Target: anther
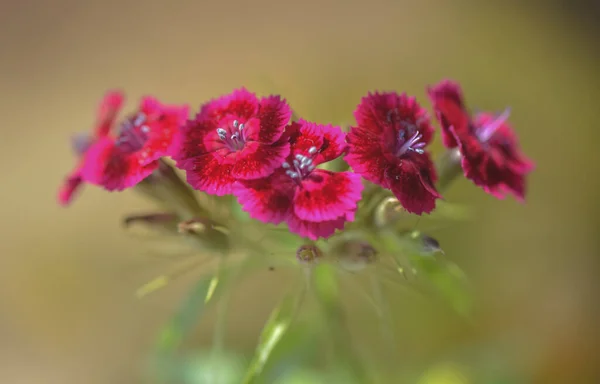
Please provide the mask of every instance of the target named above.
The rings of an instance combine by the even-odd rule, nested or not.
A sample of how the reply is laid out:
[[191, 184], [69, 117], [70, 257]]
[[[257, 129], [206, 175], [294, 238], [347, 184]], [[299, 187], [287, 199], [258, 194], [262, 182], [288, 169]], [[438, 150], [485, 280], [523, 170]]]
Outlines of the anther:
[[240, 123], [236, 120], [234, 120], [233, 123], [233, 127], [237, 129], [239, 124]]
[[217, 128], [217, 130], [216, 130], [218, 135], [221, 140], [225, 140], [226, 138], [227, 133], [225, 129], [221, 128]]
[[312, 155], [315, 154], [317, 152], [317, 148], [315, 146], [311, 146], [313, 147], [310, 147], [308, 152], [310, 152], [308, 153]]
[[283, 162], [285, 163], [282, 163], [282, 167], [285, 169], [289, 169], [290, 167], [290, 166], [287, 162]]
[[508, 119], [511, 111], [510, 108], [506, 108], [497, 118], [488, 124], [481, 128], [478, 135], [481, 142], [485, 142], [489, 140], [500, 126], [505, 123]]
[[146, 121], [146, 117], [145, 114], [140, 112], [136, 118], [133, 123], [134, 126], [138, 126], [142, 124]]

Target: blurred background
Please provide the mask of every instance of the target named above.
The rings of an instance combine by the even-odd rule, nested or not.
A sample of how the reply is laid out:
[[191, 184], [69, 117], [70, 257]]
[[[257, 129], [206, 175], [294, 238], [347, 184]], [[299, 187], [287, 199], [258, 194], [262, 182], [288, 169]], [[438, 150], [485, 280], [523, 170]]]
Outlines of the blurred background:
[[[447, 200], [470, 204], [476, 214], [473, 223], [460, 223], [435, 232], [448, 255], [469, 274], [477, 291], [477, 326], [475, 330], [433, 311], [418, 313], [400, 300], [394, 303], [398, 333], [405, 336], [402, 357], [434, 367], [466, 354], [467, 363], [496, 371], [521, 383], [595, 383], [600, 341], [597, 336], [598, 297], [594, 293], [597, 284], [600, 168], [597, 146], [600, 91], [599, 7], [597, 1], [502, 2], [498, 1], [314, 1], [158, 1], [0, 0], [0, 18], [1, 160], [4, 177], [0, 189], [1, 214], [0, 271], [0, 381], [4, 383], [141, 383], [145, 361], [159, 328], [167, 321], [195, 277], [188, 276], [143, 301], [134, 299], [134, 289], [170, 266], [171, 261], [150, 256], [139, 241], [126, 236], [119, 223], [124, 214], [151, 209], [152, 205], [133, 193], [108, 193], [89, 186], [68, 210], [56, 205], [56, 190], [76, 161], [70, 149], [71, 134], [90, 129], [99, 100], [108, 88], [119, 87], [127, 91], [129, 111], [146, 92], [172, 103], [190, 102], [194, 110], [206, 100], [243, 85], [261, 93], [282, 93], [302, 116], [322, 122], [352, 123], [352, 111], [368, 90], [400, 90], [414, 95], [429, 108], [424, 86], [448, 77], [462, 82], [470, 107], [497, 111], [512, 106], [512, 121], [526, 154], [538, 164], [529, 181], [528, 203], [523, 206], [510, 198], [498, 202], [462, 179], [446, 193]], [[228, 346], [241, 353], [252, 351], [263, 323], [287, 283], [284, 274], [268, 273], [253, 277], [234, 295], [227, 334]], [[197, 345], [210, 341], [211, 315], [198, 329]], [[350, 312], [359, 319], [370, 308], [358, 302]]]

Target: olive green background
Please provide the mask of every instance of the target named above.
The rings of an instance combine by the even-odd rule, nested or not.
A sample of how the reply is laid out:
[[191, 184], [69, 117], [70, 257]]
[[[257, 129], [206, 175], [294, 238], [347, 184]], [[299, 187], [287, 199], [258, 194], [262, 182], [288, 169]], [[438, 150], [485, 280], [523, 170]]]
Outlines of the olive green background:
[[[431, 359], [468, 339], [504, 341], [523, 374], [536, 382], [591, 382], [594, 357], [599, 352], [594, 319], [598, 300], [593, 294], [597, 279], [599, 192], [598, 126], [600, 91], [597, 39], [579, 18], [547, 3], [444, 1], [315, 1], [292, 2], [268, 0], [217, 2], [193, 1], [2, 1], [0, 15], [1, 157], [0, 328], [0, 381], [7, 383], [135, 383], [153, 337], [193, 280], [193, 274], [142, 302], [133, 298], [134, 289], [175, 262], [150, 255], [146, 245], [125, 235], [118, 222], [125, 213], [148, 210], [152, 205], [132, 193], [108, 193], [89, 186], [68, 210], [56, 205], [56, 189], [75, 162], [69, 143], [70, 134], [91, 128], [97, 104], [107, 88], [121, 87], [128, 93], [127, 109], [133, 109], [139, 97], [148, 92], [171, 103], [190, 102], [194, 110], [204, 101], [244, 85], [260, 93], [281, 92], [302, 116], [322, 122], [351, 123], [353, 108], [368, 90], [400, 90], [416, 96], [429, 108], [423, 87], [448, 76], [461, 82], [472, 108], [499, 110], [512, 106], [512, 121], [525, 151], [538, 165], [529, 179], [528, 204], [495, 200], [465, 181], [457, 182], [446, 195], [447, 200], [470, 204], [477, 215], [472, 223], [447, 226], [435, 232], [448, 254], [469, 273], [477, 290], [479, 327], [475, 334], [435, 318], [423, 323], [434, 330], [415, 353]], [[228, 343], [242, 350], [251, 348], [266, 317], [286, 283], [285, 273], [267, 273], [255, 276], [235, 298], [229, 320]], [[209, 340], [211, 318], [199, 330], [199, 343]], [[371, 310], [367, 305], [358, 303], [352, 313]]]

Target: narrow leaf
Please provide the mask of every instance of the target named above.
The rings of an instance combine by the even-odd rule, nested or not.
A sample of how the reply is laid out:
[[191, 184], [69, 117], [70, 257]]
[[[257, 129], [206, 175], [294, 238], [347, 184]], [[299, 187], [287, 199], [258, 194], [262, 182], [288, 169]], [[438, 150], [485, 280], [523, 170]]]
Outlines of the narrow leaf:
[[296, 315], [298, 309], [302, 302], [304, 296], [305, 288], [304, 285], [301, 290], [295, 290], [287, 294], [276, 309], [272, 312], [270, 317], [264, 327], [257, 347], [253, 358], [250, 364], [245, 378], [243, 383], [253, 383], [258, 378], [269, 359], [275, 347], [285, 334]]

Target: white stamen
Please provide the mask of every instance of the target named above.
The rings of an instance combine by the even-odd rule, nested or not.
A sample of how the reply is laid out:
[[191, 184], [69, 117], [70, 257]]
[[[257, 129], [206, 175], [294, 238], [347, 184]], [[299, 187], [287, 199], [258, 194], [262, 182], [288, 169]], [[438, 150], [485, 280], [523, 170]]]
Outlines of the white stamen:
[[145, 114], [140, 112], [137, 116], [133, 123], [134, 126], [138, 126], [142, 124], [146, 121], [146, 117]]
[[308, 154], [312, 154], [311, 155], [316, 153], [317, 152], [317, 148], [315, 146], [311, 146], [313, 147], [310, 147], [308, 152], [310, 153]]

